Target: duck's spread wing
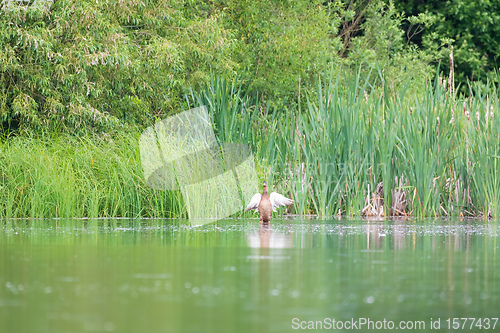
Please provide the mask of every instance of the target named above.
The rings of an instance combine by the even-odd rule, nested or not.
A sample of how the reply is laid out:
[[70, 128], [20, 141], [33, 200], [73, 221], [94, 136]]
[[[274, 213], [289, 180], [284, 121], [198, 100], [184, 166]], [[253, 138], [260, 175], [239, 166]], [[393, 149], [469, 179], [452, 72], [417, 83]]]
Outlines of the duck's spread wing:
[[255, 209], [256, 213], [258, 210], [258, 206], [260, 202], [261, 198], [261, 194], [259, 193], [258, 193], [254, 195], [251, 200], [247, 207], [246, 206], [245, 212], [252, 209]]
[[270, 195], [270, 200], [272, 204], [273, 210], [275, 213], [278, 206], [285, 206], [292, 205], [294, 201], [276, 192], [272, 192]]

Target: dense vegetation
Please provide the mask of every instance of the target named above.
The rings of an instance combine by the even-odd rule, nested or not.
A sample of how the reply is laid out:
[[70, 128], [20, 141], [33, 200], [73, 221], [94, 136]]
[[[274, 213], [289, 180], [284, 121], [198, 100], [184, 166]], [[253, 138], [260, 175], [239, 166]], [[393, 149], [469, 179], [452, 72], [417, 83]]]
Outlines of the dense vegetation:
[[108, 1], [82, 0], [38, 1], [28, 6], [20, 6], [13, 0], [4, 3], [0, 17], [0, 118], [5, 130], [38, 131], [47, 127], [52, 131], [88, 129], [107, 131], [125, 124], [147, 124], [157, 117], [177, 112], [184, 106], [184, 94], [191, 88], [197, 89], [209, 81], [211, 73], [222, 74], [230, 78], [242, 72], [247, 78], [245, 89], [267, 100], [293, 108], [298, 96], [313, 87], [315, 78], [328, 63], [384, 68], [387, 79], [399, 81], [409, 78], [418, 78], [415, 84], [421, 87], [433, 70], [428, 64], [439, 60], [436, 54], [429, 55], [406, 43], [401, 25], [404, 20], [392, 4], [375, 1], [352, 8], [340, 2], [304, 1], [184, 1]]
[[[356, 1], [348, 3], [336, 1], [179, 1], [32, 1], [28, 6], [12, 1], [3, 2], [0, 18], [0, 115], [4, 136], [0, 149], [0, 215], [12, 217], [96, 216], [187, 216], [179, 192], [149, 190], [143, 178], [137, 144], [142, 129], [166, 116], [194, 106], [208, 105], [218, 139], [222, 142], [244, 142], [253, 148], [260, 178], [273, 182], [276, 188], [297, 200], [292, 212], [303, 213], [359, 215], [373, 199], [376, 185], [382, 181], [385, 215], [393, 213], [392, 195], [402, 190], [408, 203], [402, 215], [500, 216], [500, 182], [497, 172], [500, 144], [498, 73], [496, 66], [498, 28], [494, 25], [496, 12], [490, 2], [447, 1], [445, 6], [413, 2]], [[450, 71], [450, 54], [455, 65]]]
[[[409, 94], [407, 85], [393, 91], [389, 88], [368, 93], [370, 78], [358, 74], [336, 74], [331, 69], [317, 85], [315, 98], [305, 99], [303, 113], [290, 113], [283, 107], [255, 108], [252, 97], [235, 95], [242, 83], [214, 77], [209, 87], [190, 96], [191, 106], [208, 105], [218, 137], [222, 142], [242, 142], [251, 145], [255, 153], [259, 176], [270, 181], [275, 188], [296, 200], [293, 213], [317, 213], [323, 216], [337, 214], [360, 215], [364, 207], [370, 202], [377, 183], [384, 184], [385, 214], [393, 214], [392, 197], [395, 190], [404, 190], [407, 206], [402, 214], [421, 216], [500, 216], [500, 125], [498, 91], [492, 88], [488, 98], [480, 85], [473, 89], [471, 98], [453, 98], [438, 76], [421, 97]], [[180, 193], [175, 191], [159, 191], [148, 188], [143, 177], [137, 143], [139, 131], [110, 137], [88, 138], [65, 135], [40, 139], [18, 136], [6, 141], [0, 148], [2, 178], [0, 213], [4, 216], [187, 216]]]
[[[466, 83], [468, 79], [479, 81], [488, 78], [498, 83], [495, 72], [498, 68], [498, 61], [500, 57], [500, 27], [497, 23], [500, 19], [500, 2], [484, 0], [416, 1], [395, 1], [396, 7], [407, 15], [420, 17], [420, 22], [412, 22], [412, 18], [402, 25], [409, 31], [408, 36], [410, 36], [415, 32], [422, 31], [414, 36], [413, 41], [427, 52], [438, 49], [443, 45], [454, 46], [455, 65], [457, 69], [457, 78], [459, 82]], [[444, 62], [445, 69], [449, 71], [449, 62]]]

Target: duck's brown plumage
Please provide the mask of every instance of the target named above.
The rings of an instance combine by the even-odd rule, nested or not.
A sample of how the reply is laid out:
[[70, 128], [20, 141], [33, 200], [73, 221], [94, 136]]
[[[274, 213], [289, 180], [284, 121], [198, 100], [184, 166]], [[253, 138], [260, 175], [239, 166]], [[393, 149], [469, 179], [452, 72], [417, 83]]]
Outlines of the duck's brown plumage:
[[258, 208], [260, 220], [262, 222], [269, 222], [271, 218], [272, 212], [272, 204], [269, 198], [267, 187], [267, 183], [264, 183], [263, 189], [263, 193], [261, 197], [260, 204], [259, 202]]

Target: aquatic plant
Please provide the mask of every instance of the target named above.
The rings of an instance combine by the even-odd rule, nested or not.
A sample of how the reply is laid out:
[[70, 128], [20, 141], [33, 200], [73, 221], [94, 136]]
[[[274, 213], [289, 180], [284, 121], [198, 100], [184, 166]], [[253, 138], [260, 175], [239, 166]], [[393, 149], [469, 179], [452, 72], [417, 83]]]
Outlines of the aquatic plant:
[[[259, 96], [246, 94], [244, 77], [229, 79], [214, 75], [204, 89], [190, 92], [186, 99], [190, 107], [207, 105], [218, 143], [242, 143], [251, 146], [259, 179], [268, 181], [272, 189], [292, 198], [296, 202], [285, 210], [290, 213], [306, 214], [359, 216], [363, 214], [429, 216], [499, 216], [500, 212], [500, 142], [499, 91], [495, 85], [470, 84], [468, 97], [454, 95], [452, 82], [448, 83], [437, 75], [426, 87], [424, 95], [415, 94], [408, 82], [386, 82], [383, 68], [353, 72], [328, 69], [318, 77], [315, 90], [297, 98], [299, 108], [291, 110], [282, 104], [264, 101]], [[0, 217], [101, 217], [105, 216], [148, 217], [187, 217], [181, 192], [153, 190], [144, 181], [138, 148], [140, 129], [110, 136], [95, 134], [77, 137], [66, 134], [11, 137], [0, 143]], [[364, 208], [375, 200], [382, 206], [372, 211]]]
[[[291, 111], [279, 105], [262, 104], [234, 88], [240, 84], [236, 80], [231, 83], [233, 88], [228, 89], [228, 82], [212, 81], [211, 94], [192, 93], [192, 99], [199, 104], [219, 105], [211, 110], [214, 122], [227, 121], [226, 125], [218, 125], [220, 138], [248, 143], [253, 147], [261, 177], [272, 181], [279, 190], [292, 196], [295, 201], [293, 212], [301, 214], [313, 213], [328, 217], [334, 214], [361, 215], [368, 199], [379, 183], [385, 205], [383, 215], [440, 216], [444, 215], [471, 216], [487, 215], [498, 216], [497, 199], [500, 194], [500, 179], [497, 175], [498, 150], [497, 117], [492, 116], [498, 108], [498, 92], [495, 86], [470, 85], [470, 97], [456, 96], [453, 80], [448, 83], [437, 75], [432, 82], [428, 82], [424, 94], [416, 96], [407, 82], [385, 82], [384, 70], [376, 68], [364, 76], [361, 70], [352, 73], [329, 69], [319, 77], [314, 93], [309, 93], [299, 105], [304, 105], [303, 109]], [[398, 193], [399, 207], [404, 207], [404, 211], [396, 211], [394, 193]], [[231, 109], [220, 105], [233, 105], [238, 107]], [[461, 105], [466, 105], [463, 112], [457, 111]], [[230, 99], [241, 101], [231, 104]], [[224, 133], [227, 128], [232, 134]], [[229, 95], [229, 91], [239, 93]]]

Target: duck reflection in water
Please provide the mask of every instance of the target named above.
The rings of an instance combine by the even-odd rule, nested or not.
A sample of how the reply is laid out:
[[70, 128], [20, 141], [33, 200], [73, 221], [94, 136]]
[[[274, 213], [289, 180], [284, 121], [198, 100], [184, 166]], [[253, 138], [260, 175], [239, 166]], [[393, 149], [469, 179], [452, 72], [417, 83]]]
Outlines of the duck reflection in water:
[[266, 223], [270, 222], [272, 213], [278, 211], [275, 209], [279, 206], [288, 206], [293, 204], [293, 200], [290, 199], [276, 192], [272, 192], [269, 196], [267, 182], [263, 182], [263, 191], [262, 195], [258, 193], [254, 195], [245, 210], [245, 212], [252, 209], [259, 213], [260, 223]]
[[250, 248], [265, 248], [269, 249], [290, 248], [293, 246], [292, 234], [291, 230], [291, 224], [287, 230], [287, 228], [278, 230], [274, 230], [269, 222], [260, 223], [258, 232], [254, 232], [247, 235]]

